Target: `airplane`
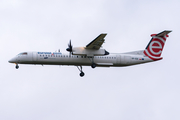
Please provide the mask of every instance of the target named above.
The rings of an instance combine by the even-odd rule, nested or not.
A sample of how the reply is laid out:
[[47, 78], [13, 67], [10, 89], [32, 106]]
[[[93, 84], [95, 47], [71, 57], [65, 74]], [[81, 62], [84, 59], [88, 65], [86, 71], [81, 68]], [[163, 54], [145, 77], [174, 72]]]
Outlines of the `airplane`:
[[71, 43], [71, 39], [66, 50], [70, 53], [66, 54], [59, 52], [23, 52], [19, 54], [13, 58], [8, 61], [10, 63], [14, 63], [16, 64], [15, 68], [17, 69], [19, 68], [19, 64], [25, 64], [46, 65], [70, 65], [77, 66], [77, 67], [80, 72], [80, 76], [83, 77], [85, 74], [82, 69], [82, 66], [91, 66], [92, 68], [99, 67], [121, 67], [134, 65], [157, 61], [162, 59], [161, 54], [165, 44], [166, 40], [166, 39], [171, 31], [167, 30], [164, 31], [157, 34], [152, 34], [151, 37], [152, 37], [146, 48], [143, 50], [136, 51], [124, 53], [110, 53], [104, 49], [102, 49], [102, 44], [104, 43], [105, 39], [104, 39], [107, 34], [106, 33], [102, 33], [91, 42], [84, 47], [73, 47]]

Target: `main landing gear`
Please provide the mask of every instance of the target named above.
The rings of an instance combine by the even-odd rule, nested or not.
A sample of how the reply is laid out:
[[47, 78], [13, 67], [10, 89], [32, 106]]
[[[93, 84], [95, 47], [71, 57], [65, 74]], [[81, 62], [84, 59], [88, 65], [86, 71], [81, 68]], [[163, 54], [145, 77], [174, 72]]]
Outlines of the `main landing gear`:
[[17, 63], [15, 67], [17, 70], [19, 67]]
[[[94, 68], [96, 67], [96, 64], [94, 62], [94, 57], [89, 57], [89, 60], [92, 62], [91, 67]], [[77, 67], [80, 72], [80, 76], [82, 77], [86, 74], [82, 71], [82, 66], [77, 66]]]
[[86, 74], [82, 71], [82, 66], [77, 66], [77, 67], [80, 72], [80, 76], [82, 77]]
[[94, 63], [92, 63], [91, 67], [94, 68], [96, 67], [96, 64]]
[[92, 60], [90, 58], [91, 63], [92, 62], [91, 67], [94, 68], [96, 67], [96, 64], [94, 62], [94, 57], [92, 57]]

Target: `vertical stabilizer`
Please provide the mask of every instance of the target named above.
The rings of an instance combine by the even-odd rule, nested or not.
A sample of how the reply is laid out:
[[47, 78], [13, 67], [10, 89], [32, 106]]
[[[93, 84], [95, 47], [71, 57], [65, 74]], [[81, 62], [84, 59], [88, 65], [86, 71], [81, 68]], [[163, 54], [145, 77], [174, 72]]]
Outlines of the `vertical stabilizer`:
[[151, 36], [152, 38], [147, 46], [144, 51], [144, 54], [150, 58], [151, 59], [155, 61], [155, 60], [159, 60], [162, 59], [161, 54], [165, 44], [166, 40], [167, 36], [168, 38], [168, 33], [172, 32], [170, 31], [166, 31], [166, 30], [158, 34], [152, 34]]

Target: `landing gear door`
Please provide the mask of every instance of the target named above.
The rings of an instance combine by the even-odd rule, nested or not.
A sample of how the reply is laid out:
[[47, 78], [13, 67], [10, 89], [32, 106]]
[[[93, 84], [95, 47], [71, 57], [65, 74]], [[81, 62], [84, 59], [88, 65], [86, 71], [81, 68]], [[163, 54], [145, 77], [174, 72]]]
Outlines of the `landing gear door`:
[[37, 52], [33, 52], [32, 56], [32, 60], [35, 61], [37, 61]]

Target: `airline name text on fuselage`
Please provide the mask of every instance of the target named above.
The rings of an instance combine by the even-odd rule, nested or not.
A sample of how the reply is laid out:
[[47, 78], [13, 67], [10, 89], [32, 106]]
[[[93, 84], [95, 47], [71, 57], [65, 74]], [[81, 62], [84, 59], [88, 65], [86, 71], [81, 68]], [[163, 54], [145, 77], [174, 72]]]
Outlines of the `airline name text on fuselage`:
[[52, 52], [54, 53], [48, 52], [36, 52], [39, 54], [61, 54], [63, 53]]

